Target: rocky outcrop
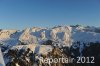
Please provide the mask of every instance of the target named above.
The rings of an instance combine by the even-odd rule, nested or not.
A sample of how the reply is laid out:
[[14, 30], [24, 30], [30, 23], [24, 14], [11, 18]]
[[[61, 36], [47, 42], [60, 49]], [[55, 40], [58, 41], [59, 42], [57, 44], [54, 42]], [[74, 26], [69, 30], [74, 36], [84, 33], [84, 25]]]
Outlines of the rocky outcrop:
[[4, 60], [3, 57], [1, 50], [1, 47], [0, 50], [0, 64], [3, 64], [1, 65], [5, 66]]
[[1, 30], [0, 33], [0, 39], [4, 39], [11, 38], [9, 37], [17, 31], [18, 30]]

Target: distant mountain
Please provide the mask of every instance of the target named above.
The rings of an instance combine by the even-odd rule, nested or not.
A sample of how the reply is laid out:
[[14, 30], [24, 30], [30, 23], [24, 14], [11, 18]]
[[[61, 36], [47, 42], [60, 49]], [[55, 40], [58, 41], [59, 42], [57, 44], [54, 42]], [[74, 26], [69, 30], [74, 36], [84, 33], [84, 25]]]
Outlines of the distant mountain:
[[0, 34], [0, 43], [4, 45], [7, 45], [14, 46], [20, 42], [22, 42], [26, 44], [32, 44], [36, 43], [41, 44], [41, 41], [50, 40], [57, 40], [57, 39], [61, 40], [64, 44], [69, 45], [70, 45], [74, 42], [80, 41], [83, 42], [100, 42], [100, 28], [87, 26], [75, 25], [77, 26], [58, 26], [51, 28], [38, 28], [40, 27], [26, 28], [26, 29], [21, 31], [17, 30], [5, 30], [1, 29]]
[[[79, 51], [75, 53], [80, 53], [79, 56], [80, 56], [84, 55], [82, 53], [85, 47], [89, 47], [91, 43], [100, 43], [100, 28], [98, 27], [77, 25], [75, 26], [71, 25], [73, 26], [56, 26], [52, 28], [41, 28], [39, 27], [27, 28], [21, 31], [19, 30], [5, 30], [1, 29], [0, 32], [0, 44], [2, 51], [4, 55], [4, 59], [6, 64], [10, 61], [11, 61], [13, 60], [6, 58], [9, 56], [6, 56], [9, 51], [9, 50], [13, 49], [13, 50], [17, 49], [16, 53], [19, 50], [24, 49], [25, 51], [29, 48], [33, 53], [40, 54], [47, 54], [52, 51], [53, 47], [59, 47], [57, 48], [67, 47], [72, 48], [71, 51], [73, 48], [73, 51], [77, 49], [78, 47], [79, 49]], [[75, 54], [74, 51], [72, 54], [76, 55]], [[9, 61], [6, 61], [7, 60]]]

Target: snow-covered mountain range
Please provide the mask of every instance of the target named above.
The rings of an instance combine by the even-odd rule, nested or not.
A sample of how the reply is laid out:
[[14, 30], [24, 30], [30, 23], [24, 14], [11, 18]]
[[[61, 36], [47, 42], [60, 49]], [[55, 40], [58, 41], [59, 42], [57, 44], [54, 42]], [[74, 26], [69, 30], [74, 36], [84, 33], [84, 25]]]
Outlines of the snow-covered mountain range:
[[40, 27], [27, 28], [21, 31], [17, 30], [5, 30], [1, 29], [0, 32], [0, 44], [6, 45], [13, 46], [17, 45], [19, 42], [22, 42], [26, 44], [38, 44], [36, 43], [41, 44], [43, 41], [48, 40], [57, 40], [57, 39], [61, 40], [64, 44], [69, 45], [71, 45], [73, 41], [74, 42], [80, 41], [83, 42], [100, 42], [100, 28], [85, 26], [86, 27], [79, 25], [75, 25], [77, 26], [59, 26], [51, 28], [38, 28]]
[[[46, 54], [51, 51], [53, 50], [51, 49], [53, 49], [51, 45], [44, 45], [44, 44], [47, 40], [51, 40], [54, 41], [53, 44], [55, 47], [56, 43], [58, 46], [59, 47], [63, 47], [65, 46], [70, 47], [72, 46], [74, 48], [80, 47], [79, 50], [80, 48], [80, 53], [82, 52], [84, 44], [87, 46], [89, 46], [89, 43], [92, 42], [96, 43], [96, 42], [100, 43], [100, 29], [99, 27], [95, 27], [77, 25], [75, 26], [58, 26], [51, 28], [41, 28], [39, 27], [27, 28], [21, 31], [19, 30], [5, 30], [1, 29], [0, 32], [0, 45], [4, 56], [10, 49], [14, 49], [16, 48], [20, 50], [20, 49], [25, 48], [23, 49], [30, 48], [34, 53], [41, 54]], [[7, 58], [4, 58], [6, 59], [5, 62], [6, 63], [11, 60], [7, 60]], [[77, 45], [78, 42], [80, 42], [80, 46]], [[60, 42], [58, 43], [56, 42]]]

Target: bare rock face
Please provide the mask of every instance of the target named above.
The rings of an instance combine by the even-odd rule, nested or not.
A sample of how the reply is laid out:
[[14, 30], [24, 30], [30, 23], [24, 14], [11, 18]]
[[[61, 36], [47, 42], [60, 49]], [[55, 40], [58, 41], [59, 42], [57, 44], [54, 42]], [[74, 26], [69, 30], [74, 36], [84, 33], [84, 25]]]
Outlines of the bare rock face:
[[28, 40], [30, 37], [30, 29], [28, 27], [23, 33], [21, 36], [21, 40]]
[[0, 39], [3, 39], [10, 38], [11, 34], [15, 33], [17, 30], [1, 30], [0, 33]]
[[5, 66], [4, 59], [3, 61], [3, 56], [1, 51], [1, 47], [0, 49], [0, 64], [3, 64], [1, 65]]
[[30, 34], [31, 33], [31, 29], [30, 28], [26, 28], [28, 29], [24, 30], [23, 34], [21, 35], [19, 39], [20, 41], [26, 43], [24, 44], [29, 44], [36, 43], [36, 37]]
[[65, 45], [66, 43], [68, 47], [69, 46], [71, 45], [71, 35], [66, 32], [64, 32], [64, 34], [63, 39]]
[[52, 39], [56, 39], [56, 37], [57, 31], [53, 29], [52, 29], [51, 33], [51, 37]]
[[67, 44], [67, 46], [71, 46], [72, 41], [71, 36], [72, 28], [69, 26], [65, 27], [66, 31], [64, 32], [63, 41], [64, 39], [64, 44]]
[[71, 46], [70, 45], [72, 41], [71, 40], [71, 36], [72, 28], [70, 26], [66, 26], [64, 27], [57, 27], [53, 29], [52, 28], [51, 34], [51, 38], [54, 40], [59, 39], [63, 41], [65, 45], [66, 44], [67, 46]]
[[30, 30], [32, 30], [32, 32], [37, 32], [45, 28], [34, 27]]
[[42, 32], [41, 33], [41, 38], [44, 39], [46, 38], [45, 33], [45, 31], [44, 31]]

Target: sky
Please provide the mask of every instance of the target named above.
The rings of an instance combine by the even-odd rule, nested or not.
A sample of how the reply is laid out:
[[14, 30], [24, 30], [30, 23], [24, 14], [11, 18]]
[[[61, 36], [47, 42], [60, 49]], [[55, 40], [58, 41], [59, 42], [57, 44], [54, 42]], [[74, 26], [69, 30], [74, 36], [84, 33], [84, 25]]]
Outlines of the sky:
[[1, 63], [0, 66], [2, 66]]
[[97, 26], [99, 27], [100, 25], [100, 0], [0, 0], [0, 28], [3, 29], [23, 29], [29, 27], [52, 27], [58, 25], [74, 25], [78, 24], [82, 25]]

